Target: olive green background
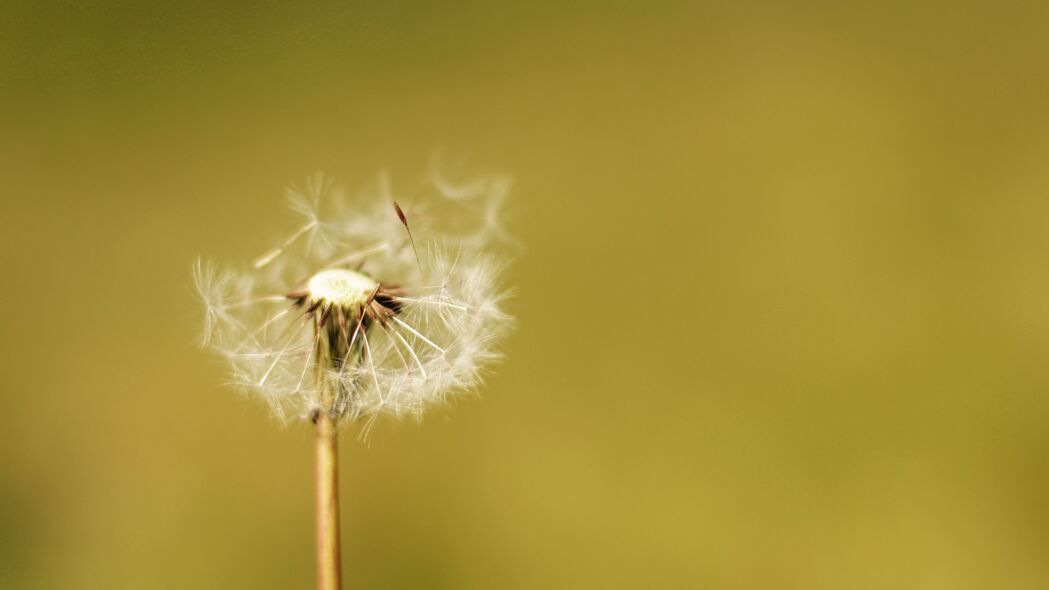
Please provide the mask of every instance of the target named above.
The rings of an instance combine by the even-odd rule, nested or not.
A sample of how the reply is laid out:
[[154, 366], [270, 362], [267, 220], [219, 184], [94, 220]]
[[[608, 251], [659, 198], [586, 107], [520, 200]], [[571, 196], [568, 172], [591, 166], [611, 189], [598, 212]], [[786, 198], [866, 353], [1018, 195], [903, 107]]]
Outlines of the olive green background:
[[344, 562], [348, 588], [1049, 588], [1049, 10], [1044, 3], [909, 2], [519, 3], [141, 4], [9, 4], [0, 27], [0, 257], [4, 296], [0, 328], [0, 588], [309, 588], [313, 583], [310, 429], [275, 425], [262, 405], [223, 387], [223, 365], [197, 348], [200, 313], [191, 287], [190, 264], [199, 254], [232, 263], [256, 257], [293, 226], [281, 195], [285, 186], [321, 169], [354, 188], [388, 169], [395, 190], [415, 188], [436, 155], [468, 172], [509, 172], [516, 180], [507, 226], [525, 245], [509, 275], [519, 326], [484, 393], [415, 424], [384, 424], [367, 447], [349, 435], [342, 439]]

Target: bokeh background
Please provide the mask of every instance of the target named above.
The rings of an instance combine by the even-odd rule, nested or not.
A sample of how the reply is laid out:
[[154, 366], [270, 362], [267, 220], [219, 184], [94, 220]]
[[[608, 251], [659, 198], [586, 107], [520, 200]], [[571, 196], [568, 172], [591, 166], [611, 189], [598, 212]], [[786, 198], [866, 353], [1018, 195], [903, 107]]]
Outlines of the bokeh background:
[[516, 179], [507, 225], [526, 246], [510, 273], [519, 328], [507, 345], [509, 355], [480, 398], [431, 415], [423, 424], [384, 424], [367, 445], [343, 438], [344, 566], [349, 588], [1049, 588], [1049, 9], [1045, 3], [758, 2], [570, 3], [18, 3], [6, 5], [0, 29], [0, 254], [4, 299], [0, 322], [0, 588], [309, 588], [313, 583], [311, 432], [305, 427], [278, 428], [262, 405], [223, 387], [224, 367], [197, 348], [200, 320], [189, 271], [198, 254], [233, 263], [255, 257], [293, 226], [283, 203], [283, 187], [321, 169], [354, 189], [388, 169], [395, 191], [415, 189], [438, 157], [460, 174], [506, 172]]

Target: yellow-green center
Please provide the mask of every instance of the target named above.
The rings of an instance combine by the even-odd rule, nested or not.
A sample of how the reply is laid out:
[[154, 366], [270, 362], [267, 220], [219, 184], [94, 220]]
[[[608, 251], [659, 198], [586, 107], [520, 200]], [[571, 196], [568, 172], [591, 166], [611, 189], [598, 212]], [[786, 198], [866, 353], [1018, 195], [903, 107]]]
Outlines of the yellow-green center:
[[350, 308], [360, 306], [366, 303], [369, 297], [379, 284], [366, 275], [354, 271], [339, 269], [329, 269], [317, 273], [308, 281], [307, 288], [310, 298], [315, 301], [322, 301], [329, 304], [345, 308]]

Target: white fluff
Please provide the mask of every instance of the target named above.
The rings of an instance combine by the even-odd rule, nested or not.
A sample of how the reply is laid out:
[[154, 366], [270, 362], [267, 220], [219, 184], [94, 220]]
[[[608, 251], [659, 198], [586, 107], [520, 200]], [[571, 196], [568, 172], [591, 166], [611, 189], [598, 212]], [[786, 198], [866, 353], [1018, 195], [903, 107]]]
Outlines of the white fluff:
[[498, 285], [499, 270], [497, 243], [506, 237], [495, 214], [508, 189], [509, 181], [500, 177], [484, 178], [460, 187], [435, 178], [427, 195], [399, 199], [418, 246], [418, 262], [386, 188], [348, 198], [323, 176], [315, 176], [301, 189], [290, 189], [291, 208], [306, 219], [286, 240], [242, 271], [221, 270], [198, 261], [194, 279], [205, 308], [203, 344], [229, 361], [233, 384], [266, 400], [281, 421], [320, 412], [323, 376], [318, 372], [313, 325], [285, 294], [302, 289], [311, 276], [330, 268], [358, 269], [384, 286], [402, 287], [406, 292], [396, 300], [402, 309], [386, 326], [376, 323], [362, 333], [363, 352], [359, 360], [342, 368], [318, 367], [345, 392], [331, 409], [336, 416], [367, 420], [368, 428], [379, 415], [420, 417], [427, 407], [475, 389], [482, 379], [482, 370], [500, 357], [496, 347], [514, 323], [501, 307], [506, 294]]

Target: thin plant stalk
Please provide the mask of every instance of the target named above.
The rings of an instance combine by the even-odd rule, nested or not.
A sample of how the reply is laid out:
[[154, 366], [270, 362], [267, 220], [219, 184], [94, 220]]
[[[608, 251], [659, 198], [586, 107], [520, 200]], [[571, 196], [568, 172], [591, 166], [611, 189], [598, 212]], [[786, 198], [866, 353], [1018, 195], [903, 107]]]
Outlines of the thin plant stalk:
[[322, 316], [318, 314], [314, 328], [314, 354], [316, 365], [315, 379], [321, 391], [322, 409], [315, 414], [316, 439], [316, 515], [317, 549], [317, 590], [341, 590], [341, 565], [338, 478], [337, 428], [334, 409], [336, 385], [326, 374], [324, 369], [334, 367], [331, 343], [323, 325]]
[[341, 573], [337, 449], [337, 439], [336, 426], [329, 413], [321, 412], [317, 415], [316, 426], [317, 433], [316, 444], [316, 518], [317, 540], [317, 590], [341, 590]]

